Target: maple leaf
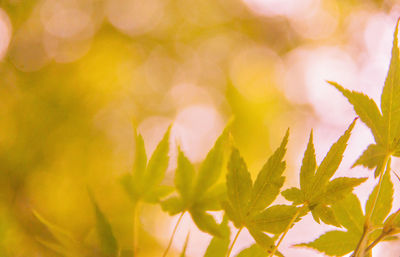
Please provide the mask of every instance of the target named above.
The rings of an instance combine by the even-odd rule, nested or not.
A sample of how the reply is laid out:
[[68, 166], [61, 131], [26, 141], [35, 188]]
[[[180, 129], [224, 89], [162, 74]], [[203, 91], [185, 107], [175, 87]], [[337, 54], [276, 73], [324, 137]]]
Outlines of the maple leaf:
[[323, 221], [324, 223], [336, 226], [340, 226], [340, 224], [336, 219], [333, 211], [331, 205], [345, 197], [352, 192], [353, 188], [366, 180], [366, 178], [351, 178], [343, 177], [330, 180], [340, 165], [349, 138], [356, 121], [354, 120], [344, 134], [339, 138], [337, 142], [333, 144], [319, 166], [317, 168], [315, 152], [313, 141], [313, 132], [311, 131], [307, 148], [304, 155], [300, 172], [300, 188], [293, 187], [282, 192], [282, 195], [288, 200], [293, 202], [293, 205], [301, 205], [306, 206], [311, 212], [315, 221], [318, 222]]
[[286, 164], [283, 158], [286, 152], [286, 147], [289, 135], [289, 131], [287, 131], [279, 148], [275, 151], [262, 168], [253, 184], [251, 177], [245, 162], [237, 149], [233, 148], [228, 166], [228, 171], [226, 180], [228, 199], [222, 203], [226, 214], [236, 227], [240, 229], [246, 227], [257, 243], [270, 252], [274, 247], [274, 241], [265, 232], [276, 234], [282, 233], [288, 225], [298, 210], [297, 206], [281, 205], [277, 205], [267, 208], [275, 199], [279, 195], [280, 189], [283, 185], [285, 179], [282, 174], [286, 166]]
[[[348, 194], [345, 198], [337, 202], [332, 206], [334, 214], [338, 221], [347, 231], [340, 231], [336, 230], [327, 232], [314, 241], [309, 243], [303, 243], [296, 246], [303, 246], [310, 247], [331, 256], [342, 256], [356, 249], [358, 243], [363, 234], [364, 228], [364, 223], [366, 219], [366, 215], [363, 213], [359, 199], [353, 194]], [[372, 203], [377, 196], [377, 204], [373, 210], [370, 218], [373, 226], [382, 227], [383, 222], [391, 210], [393, 198], [393, 185], [390, 179], [390, 162], [389, 162], [380, 187], [377, 185], [372, 192], [369, 197], [365, 207], [366, 213], [368, 213], [372, 207]], [[379, 235], [379, 230], [378, 233], [371, 233], [368, 238], [370, 241], [376, 239]], [[389, 223], [390, 216], [385, 223]], [[400, 220], [394, 217], [395, 222]]]
[[375, 168], [375, 177], [379, 176], [383, 171], [387, 161], [390, 156], [400, 157], [400, 67], [400, 60], [398, 42], [398, 32], [399, 20], [395, 30], [390, 65], [381, 96], [380, 111], [375, 102], [366, 95], [358, 92], [347, 90], [337, 83], [330, 81], [327, 82], [332, 85], [344, 95], [353, 106], [354, 110], [363, 122], [370, 128], [375, 140], [375, 144], [370, 144], [354, 164], [353, 166], [362, 165], [370, 169]]
[[206, 157], [202, 163], [197, 174], [195, 168], [182, 151], [178, 148], [178, 163], [174, 181], [178, 194], [177, 196], [173, 196], [161, 202], [163, 210], [172, 215], [185, 212], [189, 212], [193, 220], [199, 229], [212, 235], [222, 236], [220, 228], [214, 219], [207, 211], [221, 209], [219, 202], [225, 197], [226, 193], [223, 184], [218, 184], [217, 182], [221, 174], [223, 168], [225, 148], [228, 141], [228, 137], [229, 125], [228, 125]]
[[135, 205], [140, 201], [151, 203], [157, 203], [163, 197], [164, 197], [173, 191], [173, 188], [165, 185], [160, 185], [165, 175], [166, 170], [168, 166], [169, 156], [168, 157], [169, 147], [169, 139], [171, 127], [169, 127], [153, 153], [149, 161], [147, 163], [147, 159], [143, 138], [138, 132], [136, 135], [136, 148], [133, 168], [133, 172], [125, 175], [121, 178], [121, 182], [125, 190]]

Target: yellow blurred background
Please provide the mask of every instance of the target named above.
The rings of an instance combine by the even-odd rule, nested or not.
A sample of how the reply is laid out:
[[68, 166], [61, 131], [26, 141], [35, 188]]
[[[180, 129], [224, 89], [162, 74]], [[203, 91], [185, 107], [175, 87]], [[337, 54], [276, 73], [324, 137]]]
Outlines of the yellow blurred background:
[[[121, 176], [131, 171], [134, 151], [133, 122], [143, 134], [148, 155], [152, 152], [168, 126], [172, 123], [171, 160], [164, 184], [172, 184], [176, 155], [176, 144], [180, 145], [192, 162], [201, 162], [231, 116], [236, 116], [232, 129], [233, 138], [254, 175], [280, 141], [289, 126], [291, 130], [287, 157], [286, 186], [297, 184], [300, 161], [305, 148], [310, 129], [314, 128], [317, 157], [319, 161], [356, 115], [343, 96], [327, 85], [326, 80], [336, 81], [345, 87], [367, 93], [378, 103], [389, 63], [395, 21], [400, 15], [400, 4], [393, 0], [177, 0], [0, 0], [0, 257], [29, 256], [35, 257], [60, 256], [40, 243], [40, 239], [52, 240], [50, 233], [33, 214], [34, 209], [48, 220], [67, 231], [87, 248], [81, 256], [96, 256], [99, 245], [94, 235], [94, 215], [87, 192], [89, 186], [111, 224], [122, 251], [121, 256], [132, 256], [132, 205], [118, 181]], [[156, 205], [144, 205], [141, 214], [141, 256], [160, 256], [168, 241], [176, 217], [169, 217]], [[360, 121], [355, 129], [339, 173], [349, 176], [366, 176], [372, 174], [362, 168], [348, 169], [373, 138]], [[288, 235], [282, 252], [290, 256], [320, 256], [316, 252], [305, 249], [293, 249], [290, 244], [313, 240], [328, 226], [317, 226], [305, 218], [305, 223]], [[189, 229], [192, 235], [188, 247], [188, 256], [202, 256], [211, 237], [197, 230], [186, 216], [173, 246], [177, 256]], [[396, 243], [375, 249], [377, 256], [395, 256], [400, 250]], [[234, 252], [252, 243], [250, 235], [242, 235]], [[361, 199], [366, 200], [372, 180], [357, 191]], [[393, 205], [400, 205], [397, 195]]]

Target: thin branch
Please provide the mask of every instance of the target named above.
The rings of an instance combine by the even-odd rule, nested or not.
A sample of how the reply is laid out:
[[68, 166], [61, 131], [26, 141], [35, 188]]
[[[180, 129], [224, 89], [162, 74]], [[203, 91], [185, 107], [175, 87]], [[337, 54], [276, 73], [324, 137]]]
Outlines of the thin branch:
[[371, 209], [366, 213], [364, 227], [362, 235], [358, 243], [356, 248], [351, 256], [352, 257], [360, 257], [364, 254], [366, 243], [367, 245], [367, 237], [370, 233], [370, 229], [371, 217], [375, 209], [378, 198], [378, 197], [380, 193], [383, 177], [384, 172], [390, 158], [390, 155], [386, 155], [378, 173], [379, 175], [380, 173], [377, 191], [376, 195], [375, 195], [373, 200]]
[[244, 227], [240, 227], [235, 236], [234, 240], [233, 240], [231, 245], [227, 253], [227, 257], [231, 256], [230, 255], [234, 245], [237, 240], [240, 233], [243, 228]]
[[290, 221], [282, 235], [277, 243], [274, 247], [269, 256], [269, 257], [273, 257], [279, 246], [286, 235], [290, 229], [293, 224], [296, 220], [300, 213], [304, 208], [307, 208], [307, 205], [303, 205], [302, 207], [297, 210], [295, 214]]
[[135, 257], [137, 257], [138, 249], [139, 230], [139, 212], [140, 204], [141, 203], [137, 202], [134, 204], [133, 217], [133, 252]]
[[182, 212], [177, 221], [174, 228], [171, 236], [167, 247], [164, 252], [163, 257], [166, 257], [171, 246], [176, 232], [178, 227], [185, 212], [186, 211]]

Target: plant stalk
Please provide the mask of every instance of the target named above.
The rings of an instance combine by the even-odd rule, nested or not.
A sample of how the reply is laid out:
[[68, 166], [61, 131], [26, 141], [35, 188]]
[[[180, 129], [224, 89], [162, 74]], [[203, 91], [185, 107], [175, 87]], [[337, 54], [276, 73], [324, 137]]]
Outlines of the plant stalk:
[[279, 246], [288, 232], [295, 221], [299, 215], [302, 210], [307, 207], [307, 205], [303, 205], [302, 207], [297, 210], [295, 214], [292, 218], [282, 234], [282, 235], [277, 243], [274, 247], [269, 256], [269, 257], [273, 257]]
[[379, 235], [379, 237], [374, 240], [365, 250], [365, 252], [366, 252], [370, 251], [373, 247], [381, 241], [386, 235], [387, 234], [383, 233]]
[[179, 225], [181, 221], [184, 214], [185, 214], [185, 210], [184, 212], [182, 212], [177, 221], [174, 228], [172, 233], [167, 247], [164, 252], [162, 256], [165, 257], [166, 257], [171, 246], [176, 232]]
[[393, 230], [392, 223], [395, 218], [400, 214], [400, 209], [398, 210], [397, 210], [389, 221], [386, 221], [390, 224], [389, 228], [386, 228], [386, 226], [384, 226], [383, 230], [379, 236], [366, 248], [365, 252], [367, 252], [371, 250], [374, 247], [382, 240], [387, 236], [391, 234]]
[[133, 215], [133, 256], [136, 257], [137, 257], [138, 253], [138, 248], [139, 230], [139, 210], [140, 206], [139, 202], [137, 202], [134, 204]]
[[234, 245], [237, 240], [239, 235], [243, 228], [243, 227], [244, 226], [240, 227], [235, 236], [234, 240], [232, 242], [231, 246], [230, 246], [228, 251], [227, 253], [227, 257], [229, 257], [233, 248]]
[[362, 235], [358, 243], [356, 248], [351, 256], [352, 257], [363, 257], [365, 251], [365, 247], [367, 243], [367, 236], [369, 235], [370, 231], [371, 221], [371, 217], [375, 209], [376, 204], [380, 193], [383, 177], [384, 172], [390, 157], [390, 155], [386, 155], [378, 173], [380, 174], [378, 183], [378, 187], [377, 192], [373, 199], [372, 206], [368, 213], [366, 213], [364, 227]]

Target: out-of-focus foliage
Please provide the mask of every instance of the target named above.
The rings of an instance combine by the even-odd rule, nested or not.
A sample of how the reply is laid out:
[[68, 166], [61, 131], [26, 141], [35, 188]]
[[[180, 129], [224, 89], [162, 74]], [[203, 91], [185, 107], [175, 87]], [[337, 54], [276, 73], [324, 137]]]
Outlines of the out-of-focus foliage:
[[[151, 156], [167, 127], [171, 124], [171, 161], [161, 186], [172, 186], [177, 155], [175, 144], [179, 145], [196, 168], [203, 159], [230, 116], [236, 116], [231, 128], [231, 134], [251, 170], [258, 170], [284, 130], [290, 126], [293, 131], [300, 131], [313, 123], [336, 129], [338, 122], [320, 115], [324, 105], [320, 106], [324, 85], [313, 91], [310, 87], [324, 83], [313, 79], [317, 72], [302, 73], [301, 68], [312, 66], [312, 54], [326, 52], [334, 64], [342, 57], [350, 63], [348, 67], [360, 65], [360, 72], [376, 68], [360, 64], [373, 62], [363, 53], [382, 48], [367, 42], [382, 22], [392, 27], [391, 19], [398, 14], [397, 0], [313, 1], [202, 0], [0, 0], [0, 256], [56, 256], [56, 252], [42, 243], [51, 241], [56, 247], [57, 237], [47, 224], [61, 228], [79, 243], [79, 255], [94, 256], [103, 250], [96, 231], [96, 218], [103, 217], [111, 225], [122, 256], [132, 256], [132, 230], [134, 205], [119, 183], [121, 176], [130, 172], [136, 149], [131, 123], [133, 118], [143, 136], [147, 156]], [[144, 203], [139, 227], [141, 256], [158, 256], [164, 249], [169, 219], [159, 208]], [[96, 212], [86, 189], [89, 185], [96, 197]], [[192, 232], [186, 253], [191, 253], [190, 244], [197, 240]], [[291, 156], [288, 161], [288, 168], [294, 166], [295, 157]], [[323, 66], [318, 58], [318, 68]]]
[[222, 237], [223, 233], [214, 219], [207, 211], [215, 211], [221, 209], [219, 202], [224, 198], [225, 193], [225, 188], [224, 183], [216, 184], [219, 178], [225, 163], [224, 160], [228, 138], [229, 126], [217, 140], [214, 146], [209, 152], [200, 167], [198, 172], [196, 173], [194, 168], [183, 152], [179, 149], [177, 164], [174, 183], [179, 195], [171, 197], [161, 203], [162, 208], [171, 215], [188, 212], [199, 229], [210, 234]]

